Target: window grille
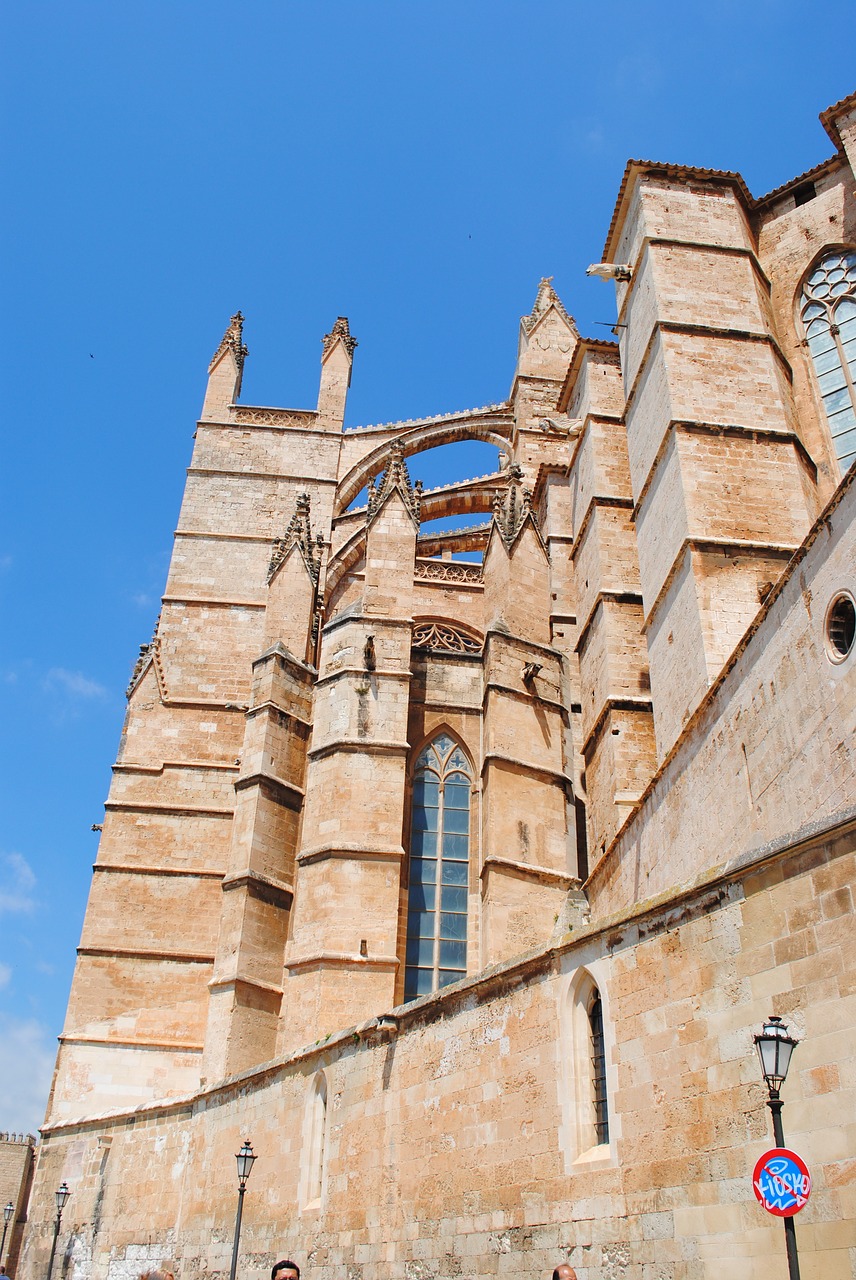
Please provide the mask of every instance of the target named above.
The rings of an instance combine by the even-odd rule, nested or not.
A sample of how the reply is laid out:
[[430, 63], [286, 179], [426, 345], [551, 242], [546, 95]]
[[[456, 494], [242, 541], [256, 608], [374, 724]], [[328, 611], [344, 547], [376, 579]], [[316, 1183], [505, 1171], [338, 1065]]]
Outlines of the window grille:
[[588, 1013], [590, 1033], [592, 1096], [596, 1142], [600, 1145], [608, 1143], [609, 1139], [605, 1057], [602, 1004], [599, 992], [595, 989], [589, 1005]]
[[471, 768], [462, 751], [448, 735], [442, 734], [425, 747], [418, 757], [414, 776], [410, 852], [410, 870], [405, 968], [405, 1001], [430, 993], [466, 975], [468, 872]]
[[835, 448], [843, 474], [856, 460], [856, 250], [836, 250], [823, 256], [811, 272], [804, 286], [801, 302], [801, 317]]

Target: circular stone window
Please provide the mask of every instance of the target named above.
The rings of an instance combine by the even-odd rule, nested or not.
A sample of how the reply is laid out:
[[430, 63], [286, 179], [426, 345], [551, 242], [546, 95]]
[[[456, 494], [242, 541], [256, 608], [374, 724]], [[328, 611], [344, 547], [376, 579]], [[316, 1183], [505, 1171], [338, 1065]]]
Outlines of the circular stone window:
[[835, 662], [841, 662], [851, 653], [856, 639], [856, 605], [850, 594], [841, 594], [834, 599], [827, 614], [826, 627], [826, 638], [829, 657]]

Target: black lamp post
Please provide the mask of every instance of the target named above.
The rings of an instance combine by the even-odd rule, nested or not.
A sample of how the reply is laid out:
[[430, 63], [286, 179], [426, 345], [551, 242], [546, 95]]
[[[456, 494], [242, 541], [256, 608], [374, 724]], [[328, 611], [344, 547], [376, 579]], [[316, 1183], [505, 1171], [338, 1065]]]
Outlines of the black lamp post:
[[[780, 1091], [787, 1075], [792, 1053], [798, 1042], [788, 1035], [788, 1029], [780, 1017], [772, 1015], [764, 1025], [762, 1033], [755, 1036], [754, 1040], [761, 1064], [762, 1072], [769, 1091], [768, 1105], [772, 1114], [774, 1136], [777, 1147], [784, 1148], [785, 1142], [781, 1114], [783, 1107]], [[800, 1280], [797, 1246], [793, 1216], [784, 1217], [787, 1255], [790, 1280]]]
[[47, 1280], [50, 1280], [61, 1222], [63, 1210], [68, 1199], [71, 1193], [65, 1180], [55, 1192], [55, 1198], [57, 1209], [54, 1232], [47, 1273]]
[[243, 1201], [247, 1182], [256, 1159], [250, 1141], [246, 1140], [236, 1156], [238, 1176], [239, 1180], [238, 1203], [230, 1273], [230, 1280], [235, 1280], [237, 1264], [242, 1217]]
[[9, 1224], [14, 1214], [15, 1206], [10, 1200], [3, 1211], [4, 1222], [2, 1238], [2, 1243], [0, 1243], [0, 1262], [2, 1262], [3, 1252], [5, 1248], [5, 1242]]

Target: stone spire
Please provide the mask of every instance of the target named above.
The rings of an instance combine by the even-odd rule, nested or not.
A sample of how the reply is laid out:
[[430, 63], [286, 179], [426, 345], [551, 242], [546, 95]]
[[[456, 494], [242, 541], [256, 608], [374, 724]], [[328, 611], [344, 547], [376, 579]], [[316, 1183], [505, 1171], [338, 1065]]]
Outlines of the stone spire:
[[555, 308], [570, 329], [578, 336], [574, 320], [565, 309], [558, 295], [552, 285], [553, 276], [542, 278], [539, 283], [537, 294], [532, 310], [529, 315], [521, 317], [521, 325], [524, 332], [528, 335], [551, 308]]
[[296, 545], [300, 551], [309, 574], [314, 584], [318, 583], [323, 542], [323, 536], [320, 532], [313, 538], [310, 519], [310, 495], [306, 492], [300, 492], [297, 497], [295, 510], [284, 536], [274, 541], [268, 573], [268, 582], [270, 582], [284, 561], [291, 548]]
[[235, 315], [230, 318], [230, 323], [219, 345], [210, 362], [208, 373], [212, 373], [224, 353], [228, 350], [232, 351], [239, 374], [242, 373], [244, 361], [248, 354], [248, 349], [242, 342], [244, 316], [239, 310]]
[[249, 350], [243, 343], [243, 315], [239, 310], [231, 319], [227, 329], [209, 364], [208, 371], [208, 383], [201, 418], [209, 420], [225, 420], [228, 416], [230, 406], [236, 402], [240, 395], [244, 362]]
[[317, 410], [316, 427], [324, 431], [341, 432], [343, 426], [348, 389], [350, 385], [354, 351], [357, 345], [356, 339], [351, 336], [347, 317], [340, 316], [322, 340], [321, 374]]
[[330, 332], [324, 335], [322, 342], [322, 360], [330, 353], [337, 340], [341, 340], [349, 358], [352, 359], [355, 348], [358, 344], [356, 339], [350, 334], [348, 317], [339, 316]]
[[397, 440], [391, 446], [389, 463], [378, 484], [371, 478], [368, 484], [368, 524], [372, 522], [388, 496], [397, 488], [417, 527], [419, 527], [422, 491], [422, 484], [421, 480], [412, 485], [401, 445]]

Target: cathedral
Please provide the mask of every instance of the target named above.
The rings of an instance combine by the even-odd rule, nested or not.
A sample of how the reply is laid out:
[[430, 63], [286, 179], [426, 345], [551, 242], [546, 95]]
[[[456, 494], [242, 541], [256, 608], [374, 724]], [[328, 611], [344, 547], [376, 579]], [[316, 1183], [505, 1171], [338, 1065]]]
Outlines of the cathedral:
[[[786, 1138], [811, 1169], [812, 1194], [794, 1222], [805, 1277], [848, 1280], [856, 1267], [856, 553], [856, 94], [822, 112], [833, 155], [768, 195], [753, 197], [738, 173], [635, 160], [627, 164], [596, 273], [617, 293], [616, 342], [584, 337], [547, 278], [521, 322], [508, 399], [425, 419], [343, 428], [357, 342], [340, 316], [323, 339], [318, 407], [300, 410], [243, 404], [243, 316], [235, 314], [212, 358], [158, 623], [134, 668], [37, 1165], [18, 1277], [42, 1280], [56, 1243], [55, 1278], [129, 1280], [160, 1266], [187, 1280], [228, 1274], [238, 1192], [235, 1153], [249, 1139], [258, 1158], [244, 1194], [238, 1270], [246, 1280], [264, 1280], [276, 1258], [294, 1257], [308, 1280], [476, 1280], [513, 1275], [538, 1280], [563, 1261], [591, 1280], [783, 1280], [787, 1264], [781, 1227], [752, 1194], [755, 1161], [775, 1144], [753, 1037], [774, 1014], [798, 1043], [783, 1091]], [[466, 439], [496, 446], [491, 474], [424, 488], [419, 453]], [[59, 1222], [54, 1192], [64, 1182], [71, 1193]]]

